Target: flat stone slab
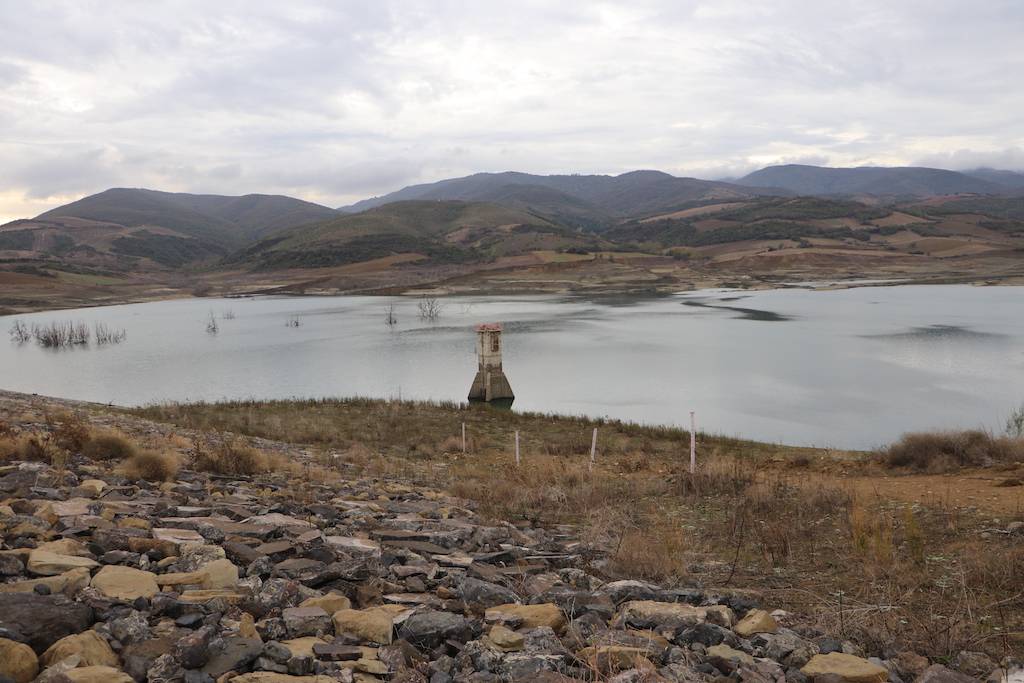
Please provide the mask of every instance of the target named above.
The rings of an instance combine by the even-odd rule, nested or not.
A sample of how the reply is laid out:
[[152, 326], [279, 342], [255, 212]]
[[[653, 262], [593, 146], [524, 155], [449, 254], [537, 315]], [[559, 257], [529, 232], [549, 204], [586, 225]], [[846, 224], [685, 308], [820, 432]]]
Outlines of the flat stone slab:
[[167, 528], [154, 528], [151, 533], [153, 538], [160, 541], [166, 541], [178, 544], [192, 543], [205, 544], [205, 540], [198, 532], [189, 529]]

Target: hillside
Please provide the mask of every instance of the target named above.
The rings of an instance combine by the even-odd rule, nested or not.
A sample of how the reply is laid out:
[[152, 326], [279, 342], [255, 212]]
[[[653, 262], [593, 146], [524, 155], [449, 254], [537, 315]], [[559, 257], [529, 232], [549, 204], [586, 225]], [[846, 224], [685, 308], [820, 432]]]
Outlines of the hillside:
[[743, 198], [766, 194], [789, 194], [782, 190], [776, 191], [760, 188], [742, 187], [722, 182], [676, 177], [657, 171], [636, 171], [615, 176], [601, 175], [555, 175], [545, 176], [514, 172], [484, 173], [432, 183], [407, 187], [386, 195], [358, 202], [340, 210], [356, 212], [398, 201], [434, 199], [495, 202], [520, 206], [572, 227], [595, 229], [608, 226], [623, 218], [678, 209], [694, 202]]
[[953, 171], [930, 168], [906, 167], [880, 167], [834, 168], [792, 164], [763, 168], [735, 181], [742, 186], [769, 186], [783, 188], [799, 195], [817, 195], [929, 196], [964, 193], [997, 194], [1006, 190], [1005, 186], [985, 179]]
[[165, 192], [143, 189], [113, 188], [43, 213], [37, 219], [79, 218], [131, 227], [143, 226], [170, 229], [182, 234], [225, 246], [236, 246], [288, 227], [332, 218], [336, 215], [333, 209], [290, 197], [253, 194], [239, 197]]
[[600, 239], [575, 232], [528, 211], [489, 203], [457, 201], [401, 201], [312, 225], [295, 228], [261, 241], [231, 257], [229, 263], [263, 270], [287, 268], [323, 268], [404, 255], [439, 263], [460, 263], [485, 261], [535, 250], [560, 250], [600, 245]]

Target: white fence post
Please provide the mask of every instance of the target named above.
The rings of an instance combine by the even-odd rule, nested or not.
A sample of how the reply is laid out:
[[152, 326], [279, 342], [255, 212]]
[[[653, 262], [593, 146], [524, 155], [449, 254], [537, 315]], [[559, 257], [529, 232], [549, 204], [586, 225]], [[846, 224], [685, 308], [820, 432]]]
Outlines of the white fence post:
[[593, 430], [591, 450], [590, 451], [590, 459], [589, 468], [592, 472], [595, 462], [596, 455], [597, 435], [598, 431], [596, 427]]
[[519, 432], [517, 429], [515, 432], [515, 460], [516, 466], [520, 466], [520, 449]]
[[695, 473], [696, 462], [695, 447], [696, 442], [695, 437], [695, 415], [694, 411], [690, 411], [691, 424], [690, 429], [690, 473], [693, 474]]

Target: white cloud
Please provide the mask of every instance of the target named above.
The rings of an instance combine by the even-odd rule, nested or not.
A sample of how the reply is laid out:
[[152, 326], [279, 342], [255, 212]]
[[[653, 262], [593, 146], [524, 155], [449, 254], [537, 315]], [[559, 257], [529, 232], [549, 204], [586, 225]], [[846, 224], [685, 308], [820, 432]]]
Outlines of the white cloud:
[[927, 163], [956, 169], [981, 164], [1022, 168], [1024, 90], [1016, 82], [1024, 67], [1024, 51], [1014, 48], [1024, 31], [1024, 7], [1011, 0], [969, 6], [957, 0], [867, 0], [857, 3], [653, 0], [632, 3], [590, 2], [417, 0], [256, 2], [248, 1], [102, 2], [0, 0], [0, 217], [10, 218], [114, 185], [226, 193], [288, 193], [335, 206], [412, 183], [481, 171], [620, 172], [642, 167], [710, 177], [739, 175], [763, 164], [809, 159], [834, 165]]

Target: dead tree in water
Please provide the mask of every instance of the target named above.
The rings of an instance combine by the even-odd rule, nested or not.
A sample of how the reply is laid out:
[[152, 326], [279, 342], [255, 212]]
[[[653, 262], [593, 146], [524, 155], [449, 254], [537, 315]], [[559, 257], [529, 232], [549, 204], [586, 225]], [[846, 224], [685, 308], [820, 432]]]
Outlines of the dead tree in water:
[[291, 316], [286, 323], [286, 327], [293, 327], [297, 328], [297, 327], [301, 326], [301, 319], [297, 316]]
[[15, 320], [9, 332], [12, 340], [13, 341], [19, 344], [23, 344], [31, 340], [32, 336], [31, 329], [23, 322], [19, 320]]
[[94, 333], [97, 345], [119, 344], [125, 340], [127, 335], [125, 329], [117, 329], [111, 328], [103, 323], [95, 323]]
[[421, 320], [434, 321], [439, 318], [443, 309], [443, 304], [441, 304], [437, 298], [431, 297], [424, 297], [418, 302], [419, 315]]
[[394, 311], [394, 304], [389, 304], [386, 310], [386, 324], [389, 326], [393, 326], [397, 324], [397, 318]]
[[215, 315], [211, 312], [208, 320], [206, 326], [206, 330], [208, 334], [214, 335], [218, 334], [219, 330], [219, 325], [217, 322]]

